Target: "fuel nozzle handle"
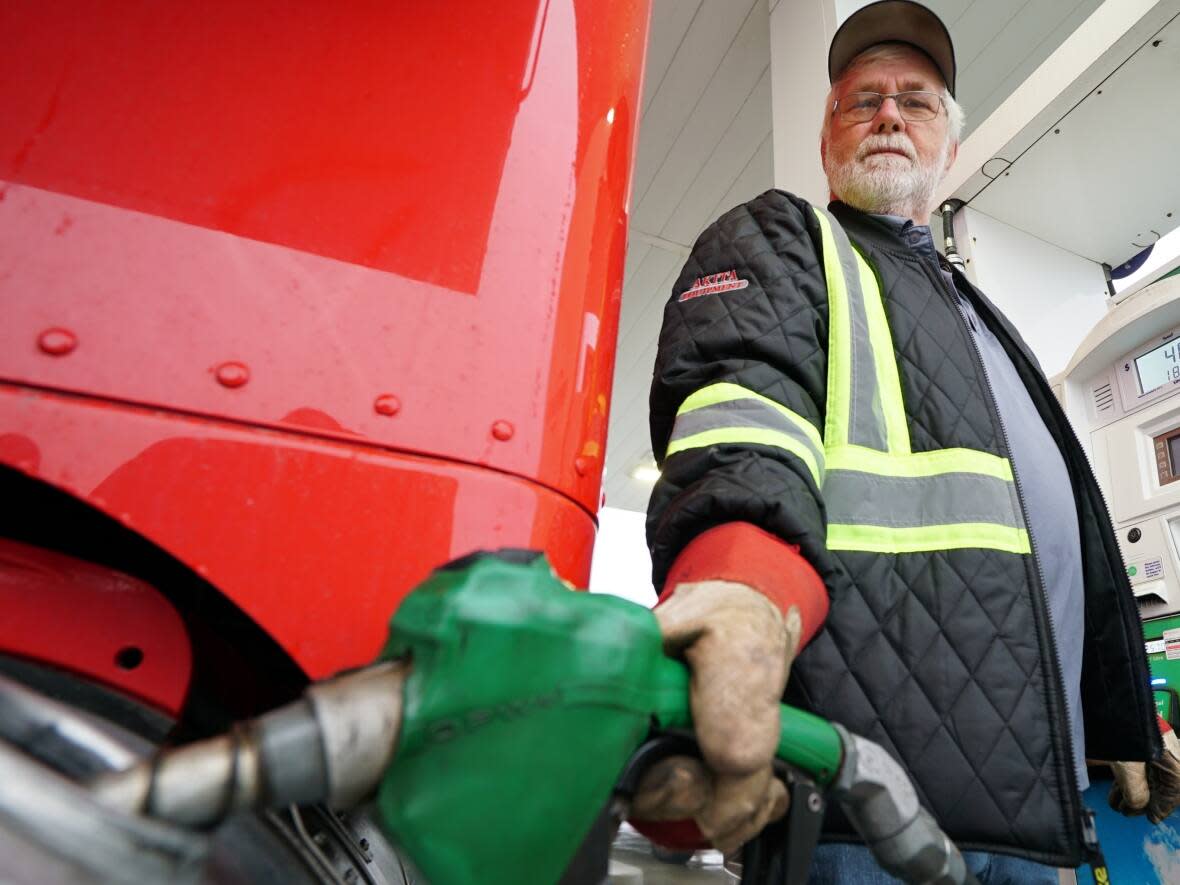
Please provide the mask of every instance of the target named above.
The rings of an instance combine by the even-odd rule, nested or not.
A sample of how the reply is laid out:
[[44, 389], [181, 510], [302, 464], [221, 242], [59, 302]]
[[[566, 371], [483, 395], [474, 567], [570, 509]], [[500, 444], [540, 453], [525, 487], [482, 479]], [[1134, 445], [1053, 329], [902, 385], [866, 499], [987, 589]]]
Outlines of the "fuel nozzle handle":
[[[926, 885], [978, 885], [976, 878], [967, 868], [960, 852], [920, 803], [907, 773], [881, 746], [817, 716], [785, 704], [780, 707], [780, 739], [776, 756], [828, 788], [830, 798], [838, 802], [882, 868], [905, 882]], [[687, 668], [679, 661], [665, 659], [658, 670], [661, 703], [657, 719], [664, 728], [691, 728], [691, 715], [688, 709], [689, 677]]]

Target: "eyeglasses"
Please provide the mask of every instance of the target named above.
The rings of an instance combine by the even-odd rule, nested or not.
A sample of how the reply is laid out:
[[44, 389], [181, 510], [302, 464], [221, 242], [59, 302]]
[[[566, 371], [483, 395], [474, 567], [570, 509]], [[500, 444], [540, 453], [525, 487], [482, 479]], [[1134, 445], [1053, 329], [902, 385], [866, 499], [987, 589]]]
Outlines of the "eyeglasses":
[[942, 97], [935, 93], [923, 91], [907, 91], [898, 93], [886, 94], [871, 92], [855, 92], [847, 94], [834, 102], [833, 110], [839, 112], [842, 119], [852, 122], [866, 122], [873, 119], [886, 99], [893, 98], [902, 118], [908, 121], [920, 122], [935, 119], [943, 103]]

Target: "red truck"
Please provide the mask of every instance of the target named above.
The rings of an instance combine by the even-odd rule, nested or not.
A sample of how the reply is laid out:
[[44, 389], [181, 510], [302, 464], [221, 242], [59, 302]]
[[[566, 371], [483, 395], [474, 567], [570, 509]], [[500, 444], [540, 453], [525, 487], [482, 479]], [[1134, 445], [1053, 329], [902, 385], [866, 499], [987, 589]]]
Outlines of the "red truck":
[[0, 674], [157, 743], [205, 734], [297, 696], [307, 682], [372, 660], [399, 600], [438, 564], [477, 549], [523, 547], [544, 551], [562, 578], [585, 587], [598, 509], [627, 228], [627, 208], [648, 17], [648, 0], [554, 0], [308, 3], [222, 0], [193, 4], [47, 0], [0, 6], [0, 317]]

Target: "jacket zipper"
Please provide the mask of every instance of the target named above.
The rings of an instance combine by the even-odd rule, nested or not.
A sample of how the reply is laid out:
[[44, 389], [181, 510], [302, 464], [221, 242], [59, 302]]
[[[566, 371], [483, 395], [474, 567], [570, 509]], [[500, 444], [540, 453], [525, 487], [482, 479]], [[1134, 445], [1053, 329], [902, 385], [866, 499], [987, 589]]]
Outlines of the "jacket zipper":
[[[1023, 520], [1029, 535], [1031, 556], [1037, 581], [1036, 592], [1032, 593], [1037, 619], [1047, 626], [1047, 634], [1055, 681], [1051, 695], [1062, 708], [1057, 720], [1062, 724], [1066, 762], [1068, 794], [1067, 799], [1069, 828], [1075, 844], [1082, 846], [1086, 855], [1093, 851], [1085, 834], [1083, 812], [1080, 800], [1068, 710], [1064, 694], [1064, 681], [1053, 622], [1048, 607], [1044, 579], [1033, 533], [1030, 526], [1019, 475], [1013, 463], [1012, 473]], [[931, 269], [928, 261], [918, 259], [928, 276], [934, 273], [936, 285], [950, 298], [950, 303], [972, 345], [972, 351], [985, 383], [989, 409], [999, 428], [1005, 451], [1011, 460], [1011, 448], [1005, 425], [999, 414], [989, 374], [966, 317], [955, 293], [951, 291], [939, 269]]]
[[[1101, 506], [1101, 516], [1106, 520], [1106, 524], [1113, 528], [1114, 523], [1110, 515], [1110, 510], [1101, 487], [1093, 476], [1092, 470], [1082, 448], [1080, 441], [1062, 408], [1062, 415], [1065, 419], [1063, 423], [1078, 452], [1082, 453], [1084, 462], [1082, 466], [1090, 485], [1096, 493]], [[1138, 613], [1138, 608], [1128, 578], [1125, 586], [1120, 588], [1125, 598], [1129, 597], [1135, 612], [1135, 622], [1139, 627], [1140, 632], [1130, 637], [1131, 642], [1142, 645], [1143, 641], [1141, 622]], [[1126, 573], [1125, 563], [1116, 537], [1113, 537], [1114, 545], [1119, 557], [1120, 573], [1125, 579]], [[1151, 723], [1155, 723], [1156, 712], [1153, 704], [1148, 710], [1148, 718]], [[1150, 741], [1155, 749], [1162, 751], [1162, 737], [1158, 743], [1154, 740]], [[1153, 736], [1150, 733], [1153, 729], [1149, 725], [1149, 738]], [[1144, 674], [1150, 681], [1150, 672]], [[1158, 727], [1153, 730], [1158, 734]]]
[[[1125, 565], [1117, 538], [1113, 532], [1113, 522], [1105, 495], [1093, 474], [1092, 468], [1073, 426], [1047, 384], [1042, 383], [1041, 392], [1051, 411], [1055, 411], [1056, 424], [1063, 429], [1067, 444], [1071, 442], [1080, 458], [1078, 473], [1087, 490], [1095, 494], [1101, 506], [1098, 515], [1105, 519], [1105, 525], [1110, 527], [1109, 541], [1113, 543], [1120, 568], [1117, 574], [1122, 576], [1124, 582], [1119, 588], [1125, 601], [1129, 602], [1135, 614], [1133, 631], [1128, 638], [1131, 645], [1142, 645], [1141, 623], [1131, 587], [1126, 577]], [[1159, 732], [1153, 727], [1156, 716], [1154, 705], [1149, 703], [1144, 709], [1147, 713], [1149, 738], [1155, 737], [1152, 732]], [[1162, 743], [1152, 740], [1156, 750], [1162, 750]], [[1144, 671], [1144, 685], [1151, 673]], [[984, 312], [991, 313], [989, 306], [984, 304]], [[1120, 582], [1117, 575], [1114, 582]]]
[[[1063, 433], [1066, 437], [1066, 443], [1073, 442], [1074, 450], [1082, 457], [1078, 468], [1081, 482], [1085, 484], [1088, 490], [1096, 493], [1100, 508], [1099, 516], [1105, 519], [1105, 524], [1113, 528], [1110, 510], [1101, 487], [1094, 477], [1091, 467], [1072, 424], [1046, 384], [1042, 386], [1042, 393], [1045, 397], [1051, 411], [1056, 410], [1056, 423], [1064, 429]], [[1079, 799], [1078, 806], [1081, 816], [1081, 829], [1083, 841], [1095, 879], [1100, 881], [1099, 872], [1106, 873], [1106, 863], [1099, 841], [1095, 824], [1095, 813], [1082, 805]], [[1153, 729], [1155, 713], [1154, 706], [1148, 706], [1148, 720], [1149, 742], [1158, 750], [1157, 743], [1163, 743], [1152, 739], [1151, 731], [1158, 733], [1158, 729]], [[1140, 624], [1129, 580], [1123, 586], [1118, 588], [1125, 600], [1129, 599], [1136, 613], [1135, 624]], [[1116, 537], [1111, 537], [1118, 555], [1118, 561], [1121, 568], [1120, 574], [1125, 578], [1125, 566]], [[1141, 632], [1134, 632], [1128, 639], [1133, 644], [1143, 643]], [[1072, 733], [1068, 739], [1072, 743]], [[1033, 538], [1030, 532], [1030, 545]], [[1058, 670], [1061, 664], [1057, 659]], [[1150, 677], [1149, 672], [1145, 676]]]

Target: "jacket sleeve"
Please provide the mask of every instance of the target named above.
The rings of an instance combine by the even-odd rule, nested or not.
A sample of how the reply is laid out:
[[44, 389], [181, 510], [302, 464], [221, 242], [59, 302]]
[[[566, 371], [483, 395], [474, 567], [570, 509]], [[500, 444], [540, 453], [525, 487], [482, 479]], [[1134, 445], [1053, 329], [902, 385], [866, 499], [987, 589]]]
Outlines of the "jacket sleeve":
[[778, 555], [763, 540], [780, 541], [782, 556], [802, 556], [830, 587], [837, 568], [825, 546], [826, 520], [822, 499], [822, 438], [826, 392], [827, 303], [818, 223], [808, 205], [782, 192], [772, 191], [727, 213], [700, 236], [666, 304], [650, 398], [650, 418], [653, 452], [662, 469], [648, 508], [647, 531], [656, 588], [661, 589], [683, 552], [693, 562], [688, 574], [709, 572], [694, 541], [713, 529], [738, 522], [761, 532], [762, 540], [743, 530], [740, 536], [759, 549], [764, 562]]

